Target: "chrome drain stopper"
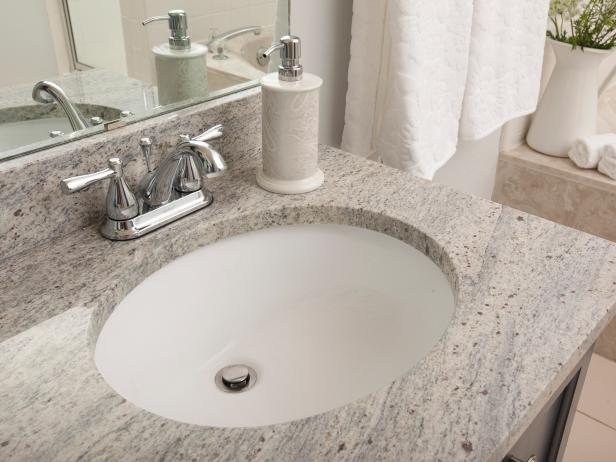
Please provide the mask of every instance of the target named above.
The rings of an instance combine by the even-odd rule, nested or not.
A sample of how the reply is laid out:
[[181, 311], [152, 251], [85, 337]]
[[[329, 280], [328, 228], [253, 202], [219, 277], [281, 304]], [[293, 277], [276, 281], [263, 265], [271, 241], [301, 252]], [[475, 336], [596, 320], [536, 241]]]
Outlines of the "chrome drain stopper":
[[215, 381], [219, 389], [228, 393], [238, 393], [246, 391], [253, 387], [256, 382], [256, 372], [250, 367], [243, 365], [231, 365], [222, 369], [216, 374]]

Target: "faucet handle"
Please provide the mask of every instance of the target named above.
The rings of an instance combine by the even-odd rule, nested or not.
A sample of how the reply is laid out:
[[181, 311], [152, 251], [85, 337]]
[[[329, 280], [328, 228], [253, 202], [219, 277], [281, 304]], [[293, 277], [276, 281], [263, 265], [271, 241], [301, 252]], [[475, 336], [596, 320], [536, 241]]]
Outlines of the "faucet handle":
[[82, 190], [92, 185], [93, 184], [103, 180], [115, 177], [117, 175], [122, 173], [122, 165], [120, 160], [116, 158], [113, 158], [108, 160], [108, 168], [97, 172], [73, 177], [62, 180], [60, 184], [63, 194], [71, 194]]
[[135, 218], [139, 213], [139, 207], [137, 199], [124, 179], [123, 164], [121, 160], [117, 158], [112, 158], [108, 160], [108, 168], [97, 172], [78, 176], [62, 180], [60, 184], [63, 194], [71, 194], [83, 190], [91, 185], [110, 178], [111, 182], [107, 195], [106, 204], [107, 215], [110, 219], [120, 221]]
[[222, 156], [208, 143], [223, 136], [224, 132], [224, 128], [221, 123], [210, 128], [201, 134], [193, 138], [186, 134], [180, 135], [180, 141], [176, 149], [176, 153], [184, 154], [193, 153], [196, 157], [184, 155], [181, 156], [175, 188], [182, 193], [189, 193], [194, 192], [202, 187], [202, 178], [212, 178], [220, 175], [227, 170], [227, 166]]
[[224, 127], [221, 123], [208, 129], [200, 135], [193, 137], [187, 134], [183, 134], [179, 135], [179, 142], [182, 143], [191, 141], [206, 142], [206, 143], [217, 139], [223, 136], [224, 132]]
[[221, 123], [210, 128], [201, 134], [191, 139], [195, 141], [207, 142], [212, 141], [219, 138], [223, 136], [224, 132], [224, 127]]
[[187, 134], [183, 134], [179, 135], [179, 140], [178, 147], [184, 143], [197, 142], [209, 144], [209, 142], [221, 138], [224, 134], [224, 127], [221, 123], [208, 129], [200, 135], [193, 137]]

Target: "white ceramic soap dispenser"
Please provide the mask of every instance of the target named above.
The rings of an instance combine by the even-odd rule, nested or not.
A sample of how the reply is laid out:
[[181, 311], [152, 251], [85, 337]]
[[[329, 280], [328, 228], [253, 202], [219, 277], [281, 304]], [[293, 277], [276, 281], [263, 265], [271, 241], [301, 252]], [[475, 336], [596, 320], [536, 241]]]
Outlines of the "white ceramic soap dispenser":
[[159, 101], [159, 105], [166, 105], [193, 98], [207, 96], [207, 72], [206, 59], [208, 50], [206, 46], [198, 44], [192, 44], [187, 29], [187, 16], [184, 10], [170, 10], [167, 16], [158, 16], [147, 19], [142, 22], [144, 26], [155, 21], [168, 21], [170, 32], [169, 42], [154, 47], [152, 51], [155, 57]]
[[262, 167], [257, 174], [257, 184], [268, 191], [283, 194], [299, 194], [315, 190], [323, 184], [324, 176], [318, 165], [319, 91], [323, 83], [322, 79], [312, 74], [304, 73], [300, 63], [301, 51], [301, 40], [295, 36], [285, 36], [260, 55], [260, 62], [266, 62], [270, 55], [280, 49], [281, 61], [277, 72], [265, 75], [261, 80], [262, 90]]

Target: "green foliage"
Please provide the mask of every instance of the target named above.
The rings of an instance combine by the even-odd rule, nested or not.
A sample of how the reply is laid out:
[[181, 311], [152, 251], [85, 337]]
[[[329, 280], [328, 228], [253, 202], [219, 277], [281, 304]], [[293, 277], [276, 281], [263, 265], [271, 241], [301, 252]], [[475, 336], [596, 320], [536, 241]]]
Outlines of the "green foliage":
[[577, 0], [552, 0], [550, 5], [549, 16], [555, 31], [548, 31], [547, 35], [555, 40], [571, 44], [575, 48], [579, 46], [581, 48], [610, 49], [616, 46], [616, 0], [588, 0], [584, 2]]

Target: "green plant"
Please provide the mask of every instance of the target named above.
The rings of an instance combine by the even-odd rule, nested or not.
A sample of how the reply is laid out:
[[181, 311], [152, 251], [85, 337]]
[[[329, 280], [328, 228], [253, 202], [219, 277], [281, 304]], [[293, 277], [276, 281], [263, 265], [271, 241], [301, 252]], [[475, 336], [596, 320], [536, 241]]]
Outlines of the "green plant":
[[546, 32], [548, 36], [555, 40], [571, 44], [574, 48], [578, 47], [582, 48], [610, 49], [616, 46], [616, 0], [587, 0], [586, 2], [578, 0], [551, 0], [549, 15], [554, 30]]

